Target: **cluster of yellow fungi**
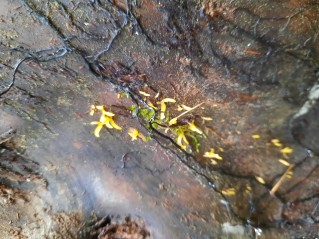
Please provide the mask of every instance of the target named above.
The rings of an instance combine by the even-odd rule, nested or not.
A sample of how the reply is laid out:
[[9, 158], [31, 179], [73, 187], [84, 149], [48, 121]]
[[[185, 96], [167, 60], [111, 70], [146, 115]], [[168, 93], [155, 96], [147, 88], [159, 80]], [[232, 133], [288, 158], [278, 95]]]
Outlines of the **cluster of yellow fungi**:
[[[293, 151], [293, 149], [292, 148], [283, 146], [279, 139], [271, 139], [271, 144], [278, 148], [284, 159], [278, 159], [279, 162], [284, 165], [288, 167], [285, 172], [274, 185], [271, 189], [270, 191], [270, 195], [274, 195], [279, 188], [282, 184], [285, 178], [291, 179], [292, 175], [292, 169], [293, 169], [295, 165], [288, 162], [289, 156]], [[225, 188], [221, 190], [221, 193], [226, 196], [232, 196], [236, 194], [236, 192], [234, 188]], [[256, 181], [261, 184], [266, 184], [266, 182], [263, 178], [259, 176], [255, 176]], [[252, 137], [254, 139], [259, 139], [262, 137], [258, 134], [253, 134]], [[250, 193], [252, 188], [248, 185], [246, 185], [246, 193]], [[219, 158], [215, 154], [213, 149], [210, 153], [211, 153], [211, 157], [215, 157], [217, 159]]]
[[[159, 109], [148, 99], [151, 95], [147, 92], [139, 91], [140, 95], [144, 97], [144, 101], [151, 107], [147, 108], [138, 109], [138, 116], [142, 118], [149, 123], [155, 128], [160, 127], [164, 128], [165, 134], [170, 136], [173, 135], [175, 143], [183, 150], [187, 150], [190, 145], [188, 138], [192, 139], [197, 144], [196, 149], [200, 145], [197, 140], [197, 136], [201, 136], [205, 138], [203, 131], [197, 126], [193, 120], [180, 125], [178, 124], [178, 120], [188, 113], [203, 105], [203, 102], [192, 107], [182, 104], [178, 104], [176, 111], [184, 111], [171, 119], [170, 114], [167, 109], [167, 104], [175, 104], [176, 100], [172, 98], [165, 98], [157, 102], [160, 110], [158, 116], [155, 112]], [[104, 106], [98, 105], [91, 105], [90, 115], [93, 116], [97, 110], [100, 114], [100, 120], [91, 122], [91, 125], [97, 125], [94, 131], [95, 137], [100, 137], [100, 132], [103, 127], [111, 129], [122, 130], [122, 128], [116, 124], [113, 118], [115, 114], [104, 109]], [[274, 195], [282, 183], [285, 178], [292, 178], [292, 170], [295, 164], [290, 164], [287, 160], [293, 151], [293, 149], [289, 147], [284, 147], [282, 143], [277, 139], [272, 139], [271, 144], [278, 148], [284, 159], [277, 160], [282, 164], [288, 167], [286, 171], [271, 189], [270, 194]], [[225, 151], [221, 148], [219, 148], [217, 153], [214, 148], [210, 148], [210, 150], [204, 153], [203, 157], [210, 159], [211, 164], [216, 165], [218, 161], [223, 159], [219, 152]], [[152, 138], [151, 136], [145, 137], [138, 129], [130, 127], [128, 130], [128, 134], [133, 141], [140, 139], [145, 142]], [[226, 188], [221, 191], [223, 195], [232, 196], [236, 193], [234, 188]], [[255, 176], [255, 179], [261, 184], [266, 184], [266, 182], [261, 176]], [[262, 137], [258, 134], [253, 134], [251, 138], [258, 140]], [[206, 117], [202, 116], [202, 121], [211, 121], [212, 117]], [[128, 107], [132, 112], [136, 110], [136, 106]], [[251, 188], [248, 184], [245, 192], [250, 192]], [[155, 99], [159, 98], [159, 93], [156, 93]], [[123, 94], [118, 94], [118, 98], [122, 97]]]
[[[179, 147], [184, 150], [189, 150], [191, 145], [188, 139], [192, 139], [192, 143], [196, 143], [196, 151], [200, 145], [198, 141], [198, 136], [204, 138], [206, 137], [201, 129], [197, 126], [193, 120], [181, 125], [178, 124], [178, 120], [192, 111], [203, 105], [203, 102], [192, 107], [187, 106], [183, 104], [178, 104], [176, 111], [182, 111], [178, 116], [171, 118], [167, 109], [169, 104], [175, 104], [176, 100], [172, 98], [164, 98], [161, 100], [156, 102], [159, 107], [157, 107], [149, 100], [150, 94], [139, 90], [140, 95], [143, 96], [145, 101], [152, 109], [146, 108], [138, 109], [139, 116], [153, 125], [154, 128], [163, 127], [166, 135], [173, 136], [174, 140]], [[90, 115], [92, 116], [98, 111], [100, 115], [100, 120], [91, 122], [91, 125], [97, 125], [94, 131], [95, 137], [100, 137], [100, 132], [103, 127], [111, 129], [122, 130], [122, 128], [115, 123], [114, 118], [115, 114], [109, 111], [105, 110], [104, 106], [98, 105], [91, 105]], [[145, 142], [149, 140], [151, 136], [145, 137], [138, 129], [130, 127], [128, 130], [128, 134], [133, 141], [140, 139]], [[204, 153], [203, 157], [210, 159], [212, 164], [217, 164], [217, 160], [222, 160], [222, 158], [212, 147], [209, 151]], [[202, 116], [202, 121], [211, 121], [212, 117], [206, 117]], [[136, 106], [128, 107], [132, 112], [136, 110]], [[159, 108], [159, 114], [153, 118], [153, 116]], [[126, 94], [118, 94], [118, 98], [123, 96]], [[154, 97], [158, 99], [159, 93]]]

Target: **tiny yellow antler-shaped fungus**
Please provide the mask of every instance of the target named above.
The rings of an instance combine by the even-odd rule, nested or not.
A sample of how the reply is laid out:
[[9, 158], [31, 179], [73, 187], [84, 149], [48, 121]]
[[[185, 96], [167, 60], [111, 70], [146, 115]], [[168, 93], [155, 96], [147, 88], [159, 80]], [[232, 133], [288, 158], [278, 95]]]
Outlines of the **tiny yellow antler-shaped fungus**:
[[214, 159], [222, 160], [223, 158], [218, 154], [214, 152], [216, 151], [212, 148], [210, 148], [210, 151], [206, 152], [205, 153], [203, 156], [203, 157], [210, 158], [212, 163], [213, 164], [217, 164], [217, 163]]
[[161, 120], [165, 119], [166, 105], [166, 103], [176, 103], [176, 100], [171, 98], [165, 98], [159, 102], [156, 102], [161, 105], [161, 111], [160, 118]]
[[94, 131], [94, 135], [97, 137], [100, 137], [100, 132], [104, 125], [105, 126], [108, 128], [114, 128], [118, 130], [122, 130], [122, 128], [115, 123], [113, 119], [113, 116], [115, 116], [115, 114], [111, 112], [105, 111], [104, 107], [102, 106], [96, 106], [92, 105], [91, 108], [90, 115], [94, 115], [94, 113], [97, 109], [98, 110], [102, 113], [101, 114], [99, 121], [95, 121], [91, 122], [91, 125], [97, 125], [97, 126]]

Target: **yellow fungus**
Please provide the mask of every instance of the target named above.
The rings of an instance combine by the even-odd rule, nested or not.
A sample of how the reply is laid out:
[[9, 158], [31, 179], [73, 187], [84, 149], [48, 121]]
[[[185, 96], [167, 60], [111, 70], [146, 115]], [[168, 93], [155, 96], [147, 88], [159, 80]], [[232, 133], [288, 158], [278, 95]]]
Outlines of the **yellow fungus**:
[[179, 105], [178, 104], [177, 111], [182, 111], [184, 109]]
[[190, 122], [192, 123], [188, 123], [188, 127], [191, 131], [196, 132], [199, 134], [200, 134], [204, 133], [193, 123], [195, 122]]
[[109, 118], [110, 123], [112, 127], [118, 130], [122, 130], [122, 128], [115, 123], [113, 119], [114, 118]]
[[[96, 121], [91, 122], [91, 125], [97, 125], [97, 126], [94, 131], [94, 135], [97, 137], [100, 137], [100, 132], [104, 125], [105, 126], [108, 128], [114, 128], [118, 130], [122, 130], [122, 128], [115, 123], [113, 119], [114, 113], [105, 111], [104, 107], [102, 106], [97, 106], [91, 105], [91, 110], [90, 115], [93, 115], [95, 110], [97, 110], [101, 111], [101, 115], [99, 120], [98, 122]], [[92, 110], [94, 112], [91, 114]]]
[[96, 109], [102, 111], [104, 111], [104, 106], [100, 106], [102, 105], [98, 106], [95, 106]]
[[143, 91], [139, 91], [140, 94], [145, 96], [148, 97], [151, 95]]
[[201, 118], [206, 121], [212, 121], [213, 119], [214, 118], [208, 117], [204, 117], [202, 116]]
[[[178, 130], [177, 134], [177, 138], [176, 142], [182, 149], [186, 149], [187, 145], [189, 145], [189, 143], [185, 135], [183, 130]], [[185, 144], [182, 143], [184, 142]]]
[[173, 125], [177, 123], [177, 118], [174, 118], [169, 121], [169, 126]]
[[161, 121], [163, 119], [165, 119], [166, 104], [163, 102], [161, 102], [161, 112], [160, 117]]
[[282, 147], [282, 145], [279, 140], [280, 139], [272, 139], [271, 142], [277, 147]]
[[221, 191], [223, 195], [232, 196], [236, 194], [236, 192], [234, 188], [226, 188], [228, 189], [224, 189]]
[[290, 166], [290, 163], [288, 161], [281, 159], [277, 160], [282, 164], [286, 166]]
[[293, 149], [289, 147], [286, 147], [282, 149], [279, 151], [283, 154], [289, 154], [293, 152]]
[[103, 123], [99, 122], [91, 122], [91, 125], [97, 125], [97, 126], [94, 131], [95, 138], [96, 137], [100, 137], [100, 132], [103, 127]]
[[190, 111], [188, 110], [192, 110], [192, 108], [183, 104], [181, 104], [181, 107], [185, 110]]
[[91, 105], [90, 110], [90, 111], [89, 115], [92, 116], [93, 116], [95, 112], [95, 108], [96, 109], [94, 105]]
[[212, 149], [211, 147], [209, 152], [205, 152], [205, 155], [204, 153], [203, 157], [216, 159], [221, 160], [223, 159], [219, 154], [215, 153], [213, 147]]
[[289, 171], [286, 176], [288, 179], [291, 179], [293, 175], [293, 172], [291, 171]]
[[161, 105], [161, 111], [160, 118], [161, 120], [165, 119], [166, 105], [165, 103], [175, 103], [176, 101], [175, 99], [169, 98], [164, 98], [162, 101], [158, 102], [157, 103]]
[[155, 96], [155, 98], [158, 98], [160, 94], [160, 92], [158, 92]]
[[156, 110], [159, 109], [155, 106], [154, 106], [152, 102], [150, 102], [147, 104]]
[[145, 142], [149, 140], [150, 139], [148, 139], [141, 133], [137, 130], [138, 129], [132, 128], [130, 126], [128, 133], [131, 136], [132, 140], [133, 141], [138, 139], [136, 138], [140, 138]]
[[176, 103], [176, 100], [171, 98], [165, 98], [160, 102], [169, 103]]
[[253, 134], [252, 137], [254, 139], [259, 139], [260, 137], [260, 135], [258, 134]]
[[110, 118], [112, 118], [104, 115], [101, 115], [100, 119], [99, 123], [100, 122], [108, 128], [113, 128], [113, 127], [110, 123]]
[[133, 128], [129, 128], [129, 130], [128, 134], [131, 136], [132, 140], [132, 141], [137, 140], [137, 139], [139, 132], [137, 129]]
[[258, 176], [255, 176], [256, 179], [259, 183], [264, 184], [266, 183], [264, 179]]

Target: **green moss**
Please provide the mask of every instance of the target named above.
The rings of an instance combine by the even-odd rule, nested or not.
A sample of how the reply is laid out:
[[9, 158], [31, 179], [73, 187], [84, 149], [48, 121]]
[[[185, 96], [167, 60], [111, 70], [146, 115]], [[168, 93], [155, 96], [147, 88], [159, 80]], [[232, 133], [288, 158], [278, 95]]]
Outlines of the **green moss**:
[[154, 110], [146, 109], [140, 109], [138, 113], [138, 116], [142, 118], [144, 120], [148, 122], [151, 121], [155, 114], [155, 111]]

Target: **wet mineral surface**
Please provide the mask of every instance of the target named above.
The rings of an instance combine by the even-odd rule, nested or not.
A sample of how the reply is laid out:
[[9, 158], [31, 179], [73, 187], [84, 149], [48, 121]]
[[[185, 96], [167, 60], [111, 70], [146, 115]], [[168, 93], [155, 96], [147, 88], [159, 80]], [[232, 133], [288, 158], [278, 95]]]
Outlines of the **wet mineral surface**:
[[[28, 0], [14, 1], [0, 0], [0, 120], [0, 172], [0, 226], [1, 238], [100, 238], [319, 238], [319, 174], [318, 159], [319, 127], [318, 123], [319, 107], [318, 63], [319, 49], [319, 4], [315, 1], [228, 1], [198, 0], [164, 1], [146, 0], [46, 1]], [[90, 110], [92, 105], [102, 106], [115, 115], [110, 116], [121, 129], [102, 127], [99, 137], [95, 137], [94, 131], [99, 121], [98, 109], [92, 117]], [[201, 130], [182, 138], [183, 130], [193, 124]], [[131, 127], [141, 132], [134, 142], [127, 133]], [[169, 127], [165, 119], [172, 119], [189, 109], [177, 122]], [[165, 110], [160, 102], [166, 101]]]

